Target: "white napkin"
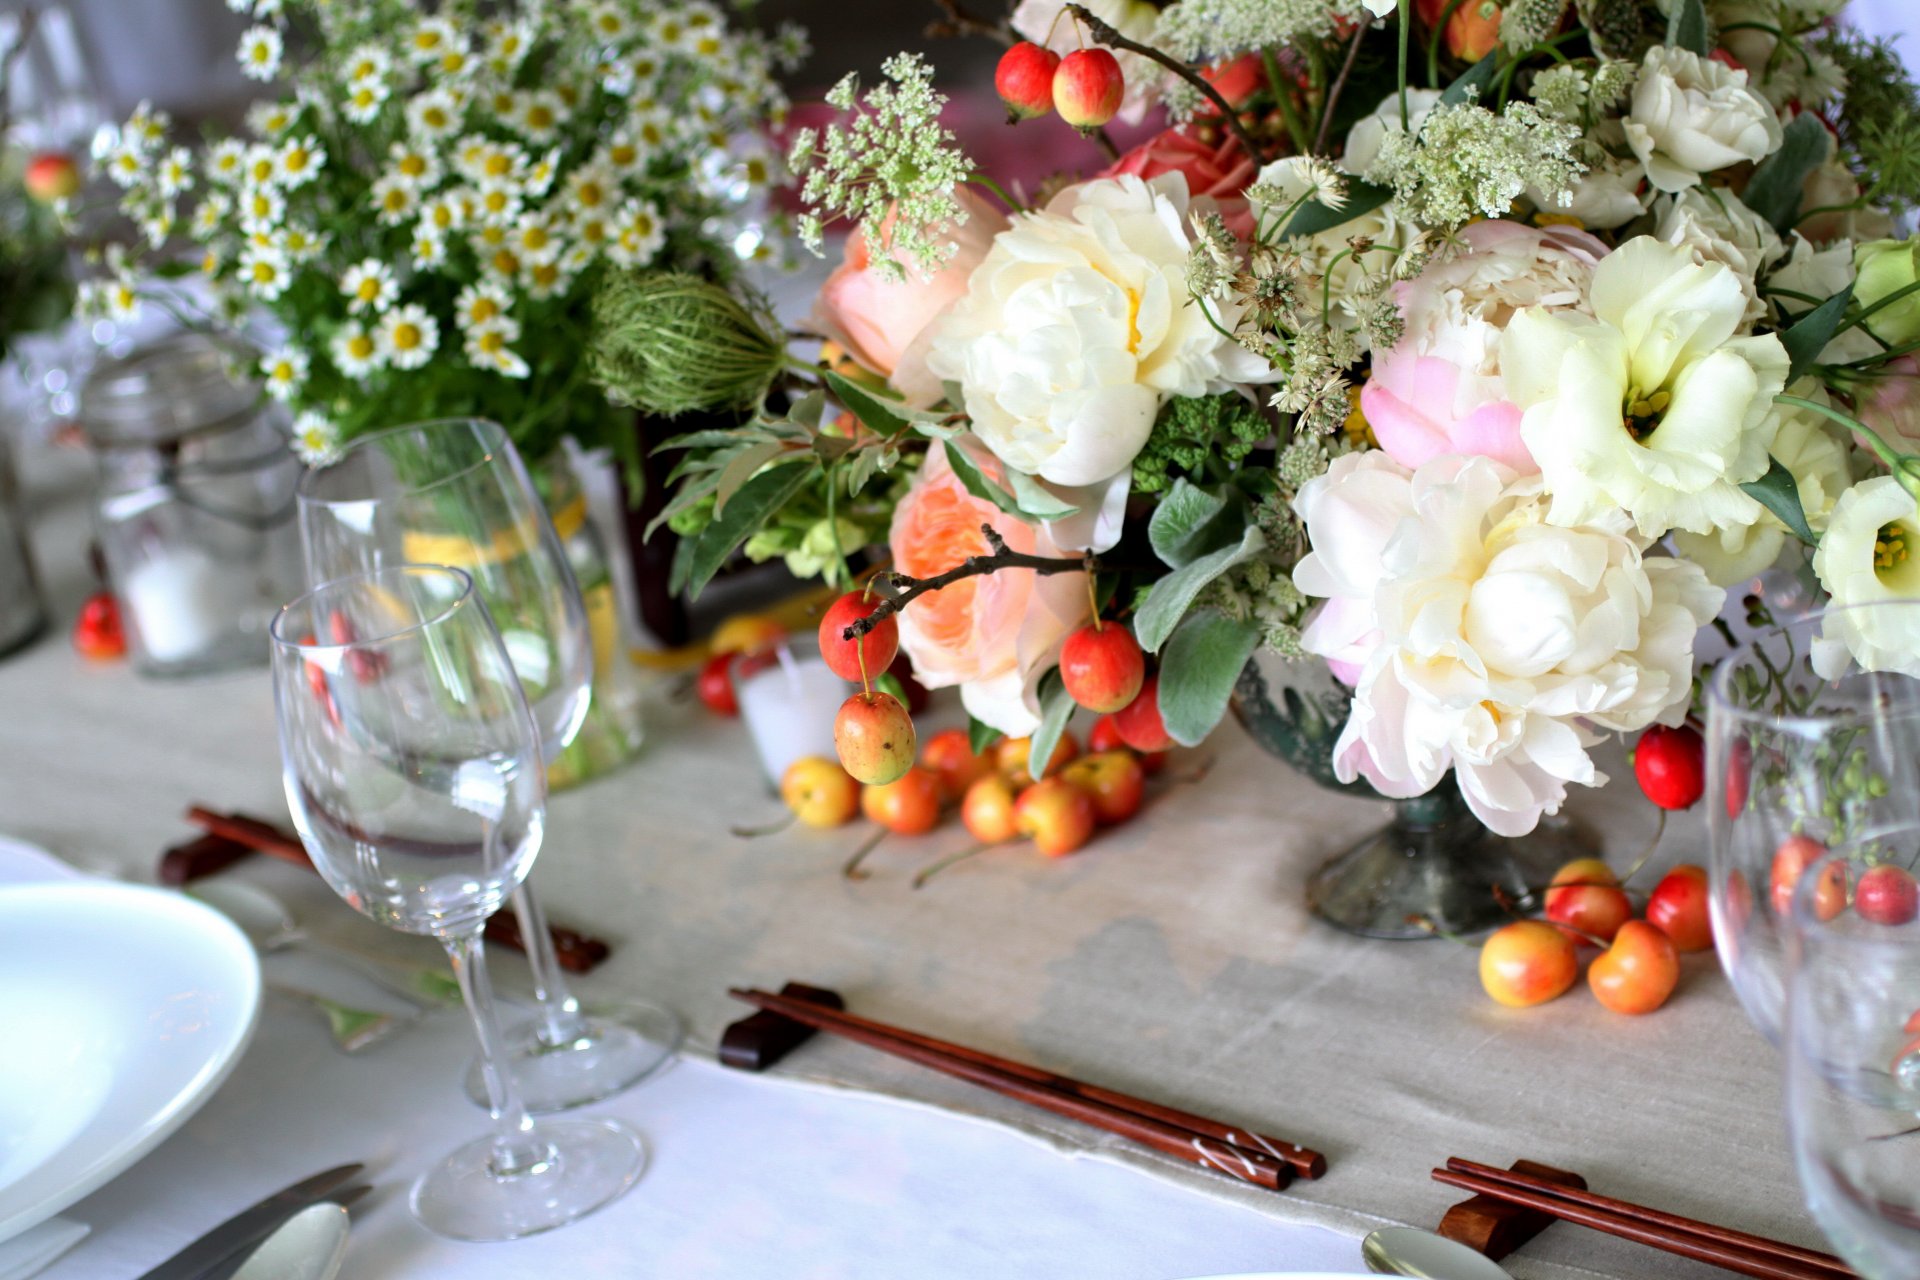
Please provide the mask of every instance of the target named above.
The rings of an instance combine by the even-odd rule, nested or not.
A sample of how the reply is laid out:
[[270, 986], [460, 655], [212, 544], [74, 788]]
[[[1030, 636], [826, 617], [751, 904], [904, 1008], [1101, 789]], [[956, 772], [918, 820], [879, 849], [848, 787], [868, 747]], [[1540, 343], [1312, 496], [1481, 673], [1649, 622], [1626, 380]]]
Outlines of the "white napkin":
[[45, 1221], [12, 1238], [0, 1243], [0, 1280], [24, 1280], [44, 1270], [86, 1236], [90, 1229], [86, 1224], [56, 1217]]

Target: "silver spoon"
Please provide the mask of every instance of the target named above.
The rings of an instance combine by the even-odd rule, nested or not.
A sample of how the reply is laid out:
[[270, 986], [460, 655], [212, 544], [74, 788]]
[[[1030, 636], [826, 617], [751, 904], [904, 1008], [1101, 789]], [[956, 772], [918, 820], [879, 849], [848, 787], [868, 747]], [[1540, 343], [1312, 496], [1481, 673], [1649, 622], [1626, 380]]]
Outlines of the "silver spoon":
[[270, 1235], [231, 1274], [231, 1280], [332, 1280], [340, 1271], [346, 1249], [349, 1230], [349, 1212], [338, 1204], [323, 1200], [296, 1213]]
[[299, 946], [320, 953], [350, 970], [420, 1013], [429, 1008], [416, 993], [406, 990], [372, 964], [351, 953], [313, 938], [281, 901], [263, 889], [238, 881], [208, 881], [193, 885], [187, 893], [215, 909], [237, 924], [263, 956]]
[[1380, 1274], [1436, 1280], [1511, 1280], [1510, 1273], [1490, 1259], [1465, 1245], [1425, 1230], [1391, 1226], [1373, 1231], [1362, 1242], [1362, 1257], [1371, 1272]]

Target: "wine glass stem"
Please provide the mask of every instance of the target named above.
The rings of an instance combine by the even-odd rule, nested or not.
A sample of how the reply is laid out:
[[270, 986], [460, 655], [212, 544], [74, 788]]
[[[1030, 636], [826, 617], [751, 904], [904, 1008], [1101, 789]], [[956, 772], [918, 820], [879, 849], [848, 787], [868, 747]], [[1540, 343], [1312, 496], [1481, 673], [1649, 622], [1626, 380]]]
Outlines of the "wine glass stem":
[[503, 1177], [524, 1173], [550, 1160], [553, 1155], [545, 1143], [538, 1139], [511, 1073], [503, 1068], [505, 1050], [486, 966], [481, 934], [475, 931], [442, 938], [467, 1008], [473, 1020], [480, 1047], [480, 1063], [496, 1131], [491, 1166], [494, 1173]]
[[529, 884], [524, 880], [513, 896], [513, 905], [519, 920], [535, 993], [543, 1024], [540, 1033], [541, 1041], [550, 1046], [564, 1045], [585, 1037], [586, 1027], [578, 1002], [566, 987], [547, 919]]

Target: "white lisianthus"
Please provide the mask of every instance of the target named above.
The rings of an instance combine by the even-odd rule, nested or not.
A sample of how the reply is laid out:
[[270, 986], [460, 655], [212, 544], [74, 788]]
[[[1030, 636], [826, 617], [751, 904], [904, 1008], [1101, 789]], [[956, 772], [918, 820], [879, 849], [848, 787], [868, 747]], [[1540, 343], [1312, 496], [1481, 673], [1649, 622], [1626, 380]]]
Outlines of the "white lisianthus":
[[1729, 190], [1693, 187], [1674, 195], [1661, 197], [1655, 204], [1657, 220], [1653, 235], [1665, 243], [1690, 249], [1696, 262], [1720, 261], [1736, 273], [1748, 298], [1746, 320], [1751, 323], [1766, 312], [1758, 296], [1755, 279], [1786, 254], [1775, 228]]
[[1602, 731], [1633, 732], [1655, 722], [1679, 724], [1689, 704], [1694, 634], [1715, 615], [1724, 597], [1691, 562], [1643, 555], [1646, 545], [1619, 511], [1581, 528], [1549, 524], [1538, 478], [1520, 478], [1491, 459], [1450, 455], [1410, 472], [1375, 452], [1344, 455], [1302, 488], [1295, 502], [1314, 549], [1294, 570], [1296, 587], [1327, 599], [1302, 636], [1306, 650], [1358, 664], [1351, 715], [1335, 747], [1334, 771], [1345, 782], [1363, 776], [1384, 796], [1403, 798], [1426, 793], [1452, 769], [1469, 808], [1495, 833], [1525, 834], [1563, 803], [1568, 783], [1597, 786], [1605, 781], [1586, 752]]
[[1703, 175], [1744, 161], [1757, 161], [1774, 152], [1782, 143], [1782, 128], [1770, 104], [1748, 87], [1748, 73], [1674, 46], [1656, 45], [1646, 53], [1624, 122], [1627, 144], [1645, 166], [1650, 182], [1661, 191], [1678, 192], [1697, 183]]
[[1920, 597], [1920, 516], [1915, 499], [1892, 475], [1880, 475], [1852, 486], [1839, 497], [1813, 560], [1814, 571], [1838, 612], [1829, 612], [1812, 656], [1815, 669], [1823, 678], [1837, 678], [1845, 668], [1847, 655], [1868, 670], [1895, 670], [1920, 678], [1920, 634], [1904, 611], [1839, 608]]
[[1244, 304], [1190, 300], [1184, 279], [1190, 241], [1186, 180], [1177, 171], [1146, 181], [1130, 176], [1090, 181], [1065, 190], [1041, 212], [1020, 215], [999, 235], [932, 337], [927, 364], [935, 375], [958, 383], [975, 433], [1009, 468], [1065, 487], [1103, 484], [1125, 473], [1147, 439], [1161, 405], [1170, 397], [1204, 395], [1270, 376], [1270, 366], [1225, 336], [1234, 329]]
[[[1066, 0], [1021, 0], [1009, 17], [1009, 25], [1021, 36], [1062, 56], [1087, 46], [1078, 21], [1064, 12]], [[1117, 116], [1125, 123], [1138, 124], [1161, 96], [1166, 76], [1159, 66], [1144, 56], [1124, 50], [1113, 50], [1124, 77], [1125, 95]], [[1124, 35], [1139, 42], [1153, 43], [1160, 9], [1146, 0], [1084, 0], [1088, 11]]]
[[[1382, 144], [1388, 135], [1402, 133], [1399, 94], [1395, 93], [1383, 98], [1372, 112], [1359, 120], [1349, 129], [1339, 164], [1347, 172], [1363, 177], [1378, 157]], [[1425, 121], [1442, 97], [1441, 90], [1408, 89], [1407, 93], [1408, 124], [1416, 138]]]
[[1789, 359], [1775, 334], [1738, 337], [1747, 305], [1739, 277], [1720, 262], [1695, 263], [1689, 250], [1642, 236], [1626, 242], [1594, 267], [1590, 317], [1574, 310], [1525, 309], [1514, 316], [1502, 338], [1501, 361], [1508, 397], [1524, 410], [1520, 434], [1545, 478], [1553, 523], [1570, 526], [1594, 524], [1623, 507], [1647, 538], [1679, 528], [1702, 534], [1758, 519], [1758, 504], [1738, 487], [1766, 473], [1770, 446], [1779, 421], [1771, 402], [1783, 387]]

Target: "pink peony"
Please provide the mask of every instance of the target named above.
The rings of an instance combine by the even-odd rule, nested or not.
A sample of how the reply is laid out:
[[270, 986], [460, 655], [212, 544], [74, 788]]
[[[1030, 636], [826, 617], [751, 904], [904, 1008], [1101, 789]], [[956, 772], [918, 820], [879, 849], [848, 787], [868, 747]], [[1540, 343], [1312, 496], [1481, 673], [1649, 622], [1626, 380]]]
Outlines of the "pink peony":
[[951, 229], [958, 250], [931, 279], [923, 278], [913, 265], [905, 263], [906, 277], [898, 282], [887, 281], [871, 268], [872, 258], [864, 237], [855, 232], [846, 241], [843, 264], [832, 272], [817, 296], [811, 320], [815, 329], [844, 348], [862, 366], [888, 379], [911, 403], [930, 404], [942, 395], [938, 380], [925, 368], [925, 355], [934, 321], [967, 291], [969, 278], [988, 251], [995, 236], [1010, 224], [1002, 212], [968, 187], [955, 187], [955, 198], [969, 215], [966, 222]]
[[1488, 456], [1524, 475], [1538, 470], [1520, 435], [1521, 410], [1506, 398], [1499, 370], [1499, 337], [1513, 313], [1524, 307], [1587, 309], [1587, 290], [1593, 264], [1608, 251], [1603, 243], [1587, 233], [1564, 227], [1534, 228], [1508, 221], [1474, 223], [1458, 233], [1465, 250], [1432, 265], [1416, 279], [1395, 286], [1395, 298], [1407, 323], [1400, 343], [1374, 359], [1371, 375], [1361, 394], [1361, 409], [1382, 449], [1403, 466], [1416, 467], [1446, 453]]
[[1903, 356], [1887, 362], [1882, 371], [1859, 402], [1859, 418], [1896, 451], [1908, 454], [1920, 454], [1920, 362], [1912, 356]]
[[1251, 238], [1254, 220], [1242, 193], [1257, 175], [1253, 162], [1230, 133], [1216, 145], [1209, 145], [1182, 128], [1170, 128], [1129, 150], [1097, 177], [1104, 178], [1132, 175], [1149, 181], [1165, 173], [1178, 172], [1185, 177], [1190, 198], [1208, 197], [1214, 201], [1231, 231], [1243, 239]]
[[[1085, 575], [1070, 572], [1042, 577], [1030, 570], [1014, 569], [968, 578], [914, 600], [898, 617], [900, 642], [920, 683], [930, 689], [957, 685], [969, 714], [1011, 736], [1025, 736], [1038, 727], [1037, 684], [1041, 674], [1055, 664], [1063, 640], [1090, 616]], [[946, 449], [964, 447], [958, 440], [933, 449], [894, 514], [889, 543], [896, 571], [922, 579], [952, 569], [970, 556], [990, 552], [980, 526], [990, 525], [1015, 552], [1048, 556], [1061, 554], [1047, 533], [968, 493], [948, 462]], [[967, 455], [989, 475], [1003, 475], [1001, 465], [983, 448], [972, 448]]]

